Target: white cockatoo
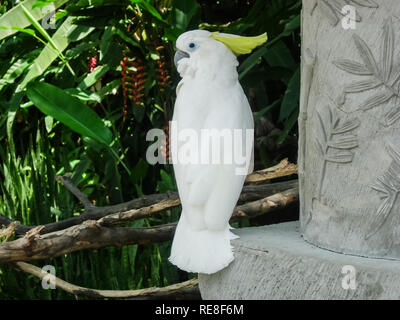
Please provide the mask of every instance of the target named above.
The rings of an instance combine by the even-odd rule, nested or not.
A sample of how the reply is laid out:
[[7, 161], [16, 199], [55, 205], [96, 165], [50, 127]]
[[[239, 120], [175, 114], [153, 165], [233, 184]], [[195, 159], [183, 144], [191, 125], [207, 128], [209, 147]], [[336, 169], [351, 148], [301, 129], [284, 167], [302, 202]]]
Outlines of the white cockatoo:
[[[246, 175], [253, 170], [249, 155], [253, 153], [253, 134], [254, 122], [250, 106], [238, 79], [236, 54], [250, 53], [254, 48], [264, 43], [267, 39], [266, 34], [255, 37], [243, 37], [229, 34], [213, 33], [203, 30], [187, 31], [178, 37], [176, 44], [175, 64], [182, 79], [177, 87], [177, 96], [170, 131], [171, 153], [175, 175], [182, 206], [182, 213], [176, 229], [169, 260], [181, 269], [190, 272], [210, 274], [225, 268], [234, 259], [230, 240], [238, 237], [230, 231], [229, 221], [242, 189]], [[213, 136], [223, 136], [222, 132], [232, 136], [220, 144], [211, 145], [206, 142], [216, 140], [206, 139], [206, 134]], [[247, 161], [238, 163], [235, 157], [235, 151], [245, 156]], [[230, 143], [233, 149], [231, 161], [224, 146]], [[198, 139], [185, 139], [181, 136]], [[236, 136], [233, 132], [240, 132]]]

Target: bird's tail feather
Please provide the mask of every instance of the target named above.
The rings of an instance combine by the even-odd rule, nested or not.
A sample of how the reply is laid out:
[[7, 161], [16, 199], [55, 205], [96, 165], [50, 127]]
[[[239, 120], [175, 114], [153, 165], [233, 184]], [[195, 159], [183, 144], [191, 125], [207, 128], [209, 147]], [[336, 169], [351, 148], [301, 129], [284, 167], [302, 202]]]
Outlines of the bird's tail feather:
[[216, 272], [226, 267], [234, 258], [230, 240], [235, 239], [240, 237], [230, 232], [229, 224], [226, 229], [222, 231], [198, 230], [193, 230], [183, 214], [182, 214], [176, 229], [171, 251], [171, 255], [169, 261], [181, 269], [189, 272], [211, 274]]

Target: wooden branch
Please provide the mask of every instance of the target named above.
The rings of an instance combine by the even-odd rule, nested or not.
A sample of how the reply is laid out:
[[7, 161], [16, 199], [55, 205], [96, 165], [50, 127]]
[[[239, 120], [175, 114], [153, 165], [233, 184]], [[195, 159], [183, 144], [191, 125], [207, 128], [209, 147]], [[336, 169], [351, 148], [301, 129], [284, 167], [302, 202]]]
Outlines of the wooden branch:
[[297, 165], [290, 163], [286, 157], [277, 165], [270, 168], [258, 171], [252, 173], [246, 177], [245, 183], [252, 183], [265, 181], [277, 178], [291, 175], [296, 174], [298, 170]]
[[34, 236], [27, 234], [23, 237], [13, 241], [0, 243], [0, 263], [37, 260], [55, 257], [72, 252], [85, 249], [95, 249], [110, 246], [119, 246], [135, 244], [148, 244], [156, 242], [164, 242], [172, 239], [176, 225], [175, 223], [146, 228], [112, 228], [101, 226], [96, 221], [88, 220], [81, 224], [59, 231], [42, 235], [36, 234]]
[[123, 212], [120, 212], [108, 215], [98, 220], [98, 224], [106, 226], [107, 225], [125, 223], [123, 222], [130, 221], [145, 218], [155, 213], [180, 205], [180, 199], [174, 200], [164, 200], [151, 206], [145, 207], [139, 209], [135, 209]]
[[[43, 226], [41, 234], [49, 233], [65, 229], [75, 225], [79, 225], [85, 221], [92, 220], [98, 220], [108, 215], [114, 214], [122, 217], [126, 213], [135, 217], [135, 220], [147, 217], [149, 214], [153, 214], [161, 211], [175, 207], [180, 205], [178, 193], [174, 192], [169, 192], [162, 194], [155, 194], [149, 195], [123, 203], [116, 205], [101, 207], [92, 207], [86, 210], [84, 214], [64, 220], [47, 224]], [[238, 202], [246, 202], [251, 201], [269, 196], [278, 192], [297, 187], [299, 182], [296, 180], [291, 180], [272, 184], [252, 185], [244, 186]], [[15, 227], [15, 234], [22, 235], [29, 231], [34, 226], [26, 226], [21, 224]], [[0, 225], [7, 226], [14, 221], [0, 214]], [[164, 203], [160, 206], [157, 204]], [[149, 208], [155, 205], [155, 207]]]
[[20, 224], [18, 221], [13, 221], [6, 227], [0, 228], [0, 238], [5, 237], [4, 242], [8, 241], [10, 237], [14, 234], [16, 229]]
[[290, 204], [297, 202], [299, 198], [299, 192], [298, 188], [294, 188], [285, 191], [281, 193], [278, 193], [260, 200], [252, 202], [247, 203], [236, 207], [232, 216], [232, 220], [237, 220], [244, 217], [248, 218], [252, 218], [287, 207]]
[[19, 221], [16, 221], [9, 218], [2, 214], [0, 214], [0, 226], [6, 227], [6, 228], [12, 224], [17, 223], [13, 229], [13, 232], [16, 234], [24, 234], [29, 231], [33, 227], [20, 224]]
[[[95, 298], [128, 298], [150, 296], [157, 296], [175, 293], [186, 289], [195, 288], [198, 284], [198, 280], [194, 279], [164, 287], [154, 287], [136, 290], [102, 290], [92, 289], [74, 285], [54, 276], [55, 285], [56, 287], [76, 296], [89, 296]], [[44, 273], [41, 269], [31, 264], [23, 262], [18, 262], [14, 264], [22, 271], [34, 275], [42, 280], [45, 276], [49, 277], [49, 273]]]
[[[178, 193], [174, 192], [168, 192], [161, 194], [155, 194], [149, 195], [120, 204], [103, 207], [94, 207], [86, 210], [84, 214], [56, 222], [50, 223], [45, 225], [41, 233], [43, 234], [52, 232], [62, 230], [75, 225], [78, 225], [88, 220], [98, 220], [110, 214], [132, 210], [141, 208], [145, 206], [149, 206], [168, 199], [173, 200], [179, 199]], [[27, 226], [20, 224], [22, 225], [17, 226], [15, 231], [17, 235], [22, 235], [36, 226]], [[7, 226], [14, 221], [5, 216], [0, 214], [0, 226], [2, 225]]]
[[257, 184], [250, 184], [244, 186], [238, 202], [239, 204], [260, 199], [270, 196], [283, 191], [291, 189], [298, 188], [298, 182], [297, 178], [292, 180], [286, 181], [273, 183]]
[[196, 286], [192, 288], [182, 289], [178, 291], [169, 293], [156, 295], [127, 298], [127, 300], [202, 300], [201, 294], [198, 286]]

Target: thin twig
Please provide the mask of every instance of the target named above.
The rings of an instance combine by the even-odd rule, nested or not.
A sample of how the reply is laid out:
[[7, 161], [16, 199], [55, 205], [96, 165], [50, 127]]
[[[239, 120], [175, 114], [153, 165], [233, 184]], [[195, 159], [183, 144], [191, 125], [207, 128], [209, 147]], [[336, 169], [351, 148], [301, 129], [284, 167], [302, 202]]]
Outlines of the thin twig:
[[164, 200], [151, 206], [145, 207], [139, 209], [135, 209], [123, 212], [120, 212], [108, 215], [97, 221], [101, 225], [107, 225], [123, 223], [127, 221], [137, 220], [140, 219], [145, 218], [151, 215], [180, 205], [180, 199], [176, 199], [174, 200]]
[[82, 192], [74, 185], [73, 184], [68, 175], [63, 175], [65, 176], [57, 176], [56, 179], [59, 182], [63, 183], [66, 188], [81, 202], [86, 210], [88, 210], [94, 207], [95, 207], [90, 201], [84, 193]]
[[[150, 296], [154, 296], [170, 294], [194, 287], [198, 285], [198, 279], [192, 279], [184, 282], [171, 285], [164, 287], [153, 287], [136, 290], [100, 290], [82, 287], [67, 282], [55, 276], [53, 279], [56, 287], [76, 296], [88, 296], [96, 298], [128, 298]], [[42, 280], [46, 277], [47, 281], [49, 278], [49, 273], [43, 271], [39, 268], [31, 264], [23, 262], [16, 262], [15, 265], [22, 271], [33, 275]]]

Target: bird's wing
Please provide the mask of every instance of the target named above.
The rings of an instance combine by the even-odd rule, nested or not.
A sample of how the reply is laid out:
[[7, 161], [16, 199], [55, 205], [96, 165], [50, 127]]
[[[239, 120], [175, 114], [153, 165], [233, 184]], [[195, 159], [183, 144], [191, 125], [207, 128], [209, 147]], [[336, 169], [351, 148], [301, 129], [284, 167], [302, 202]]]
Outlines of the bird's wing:
[[[235, 160], [232, 164], [225, 164], [220, 166], [217, 173], [214, 178], [214, 184], [210, 195], [205, 204], [204, 213], [205, 223], [208, 229], [215, 230], [222, 230], [228, 225], [231, 215], [240, 195], [246, 176], [252, 164], [252, 158], [250, 158], [250, 164], [248, 161], [242, 164], [238, 164]], [[243, 155], [250, 152], [250, 157], [252, 156], [253, 148], [253, 140], [254, 136], [252, 131], [247, 132], [248, 136], [246, 138], [246, 130], [252, 130], [254, 126], [253, 116], [247, 98], [239, 84], [235, 91], [231, 93], [227, 99], [230, 103], [229, 110], [225, 112], [230, 116], [225, 116], [224, 123], [231, 128], [236, 129], [241, 129], [242, 134], [239, 140], [235, 142], [235, 147], [241, 149]]]
[[[183, 207], [189, 209], [185, 211], [189, 216], [192, 212], [196, 212], [196, 219], [191, 220], [199, 223], [198, 215], [199, 209], [202, 213], [205, 227], [210, 230], [222, 230], [226, 229], [234, 207], [236, 204], [241, 191], [248, 168], [245, 166], [243, 174], [238, 174], [238, 169], [242, 166], [235, 164], [180, 164], [178, 163], [174, 165], [175, 174]], [[244, 130], [253, 128], [253, 121], [251, 111], [246, 98], [240, 86], [231, 92], [227, 92], [224, 96], [219, 93], [219, 99], [214, 100], [208, 110], [208, 115], [201, 127], [208, 129], [240, 129]], [[239, 143], [244, 151], [246, 147], [246, 140], [245, 133]], [[222, 150], [220, 155], [224, 156]]]

